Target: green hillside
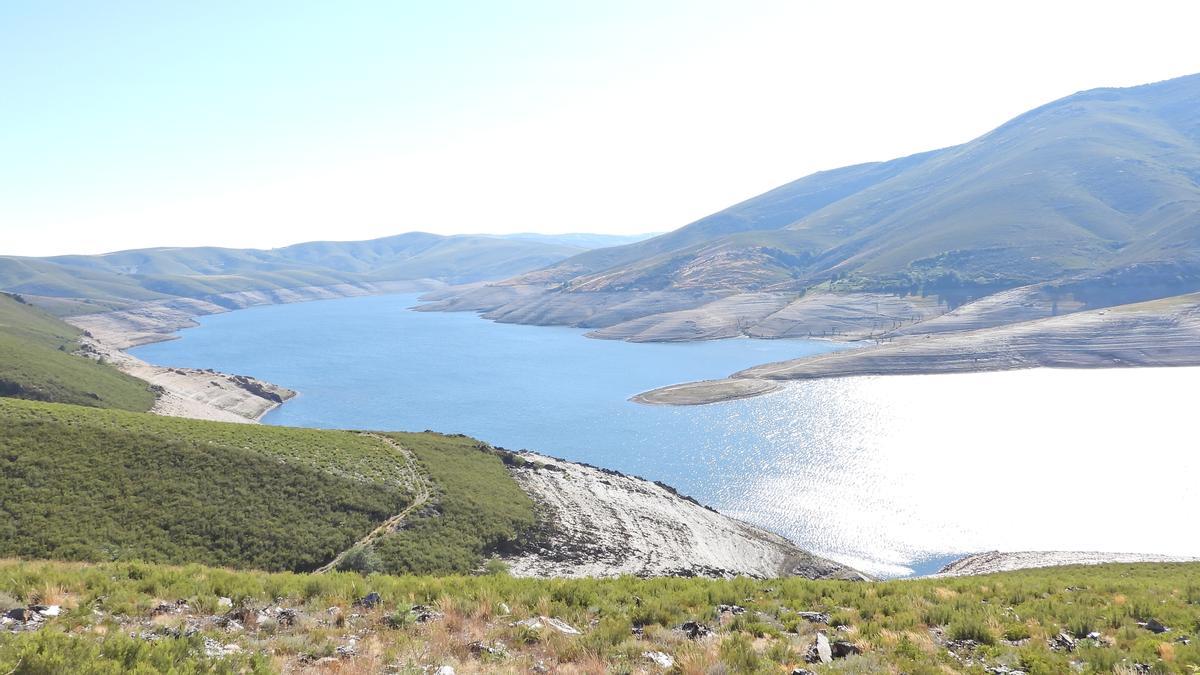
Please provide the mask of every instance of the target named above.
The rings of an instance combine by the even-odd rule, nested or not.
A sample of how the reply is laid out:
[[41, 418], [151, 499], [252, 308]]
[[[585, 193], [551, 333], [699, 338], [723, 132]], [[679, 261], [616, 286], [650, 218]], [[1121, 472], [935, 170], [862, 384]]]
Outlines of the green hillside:
[[124, 374], [111, 366], [74, 354], [79, 346], [80, 331], [11, 295], [0, 293], [0, 396], [66, 403], [95, 407], [145, 411], [153, 405], [155, 396], [146, 382]]
[[[1064, 673], [1194, 673], [1200, 665], [1200, 564], [1151, 564], [1053, 568], [956, 579], [899, 580], [873, 583], [799, 580], [619, 579], [546, 580], [516, 579], [504, 575], [435, 577], [334, 574], [318, 576], [120, 563], [85, 566], [56, 562], [0, 561], [0, 610], [43, 604], [63, 609], [31, 632], [0, 632], [0, 673], [251, 672], [431, 673], [446, 665], [458, 672], [651, 673], [789, 673], [799, 668], [811, 673], [904, 673], [915, 675], [1014, 673], [1057, 675]], [[805, 661], [819, 631], [825, 633], [838, 654], [829, 664]], [[527, 624], [543, 616], [564, 621], [577, 635]], [[669, 669], [656, 665], [646, 654], [656, 652], [672, 661]], [[378, 604], [361, 604], [370, 593], [378, 594]], [[1152, 621], [1170, 630], [1155, 633]]]
[[434, 492], [426, 508], [365, 553], [371, 567], [398, 573], [468, 572], [479, 566], [487, 553], [514, 538], [533, 522], [533, 505], [507, 473], [498, 454], [474, 439], [428, 433], [395, 435], [402, 448], [374, 436], [349, 432], [221, 423], [0, 398], [0, 555], [77, 560], [143, 560], [173, 563], [196, 563], [277, 570], [315, 570], [386, 520], [405, 509], [419, 485], [429, 481]]
[[[1069, 281], [1099, 304], [1115, 283], [1146, 285], [1134, 300], [1183, 293], [1200, 286], [1200, 74], [1145, 86], [1085, 91], [1035, 109], [970, 142], [906, 158], [817, 173], [748, 200], [665, 235], [625, 246], [589, 251], [517, 279], [524, 282], [561, 284], [561, 292], [676, 290], [738, 291], [803, 289], [836, 279], [847, 289], [918, 290], [929, 292], [968, 287], [985, 294], [999, 288], [1049, 281]], [[1128, 301], [1129, 294], [1116, 290], [1118, 299]]]
[[39, 258], [0, 256], [0, 289], [27, 295], [63, 314], [108, 310], [135, 302], [179, 297], [208, 299], [218, 294], [341, 284], [430, 279], [459, 283], [506, 277], [550, 264], [584, 250], [578, 246], [554, 241], [478, 236], [444, 236], [415, 232], [374, 240], [350, 242], [312, 242], [268, 250], [205, 247], [140, 249], [100, 255], [76, 255]]

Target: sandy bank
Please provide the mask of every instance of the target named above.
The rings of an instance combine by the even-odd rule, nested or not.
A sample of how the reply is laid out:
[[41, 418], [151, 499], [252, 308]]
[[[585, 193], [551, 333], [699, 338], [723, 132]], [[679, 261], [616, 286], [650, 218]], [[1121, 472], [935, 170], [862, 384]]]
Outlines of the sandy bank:
[[510, 467], [511, 474], [539, 506], [538, 530], [506, 560], [514, 576], [541, 577], [684, 576], [769, 578], [783, 576], [815, 578], [864, 579], [863, 575], [843, 565], [805, 552], [784, 538], [708, 509], [660, 484], [605, 470], [528, 453], [519, 455], [531, 463]]
[[655, 405], [700, 405], [723, 401], [727, 401], [757, 396], [778, 390], [781, 386], [773, 381], [757, 379], [723, 379], [680, 384], [660, 388], [634, 396], [630, 400], [637, 403]]
[[1200, 562], [1200, 558], [1149, 554], [1071, 551], [1039, 551], [1005, 552], [993, 551], [967, 556], [948, 564], [930, 577], [950, 577], [979, 575], [1025, 569], [1070, 565], [1090, 565], [1112, 563], [1184, 562]]
[[[907, 335], [860, 349], [841, 351], [753, 367], [734, 374], [731, 379], [778, 381], [873, 375], [928, 374], [1006, 370], [1039, 367], [1078, 368], [1200, 366], [1200, 294], [1195, 293], [1176, 297], [980, 329]], [[652, 400], [657, 403], [683, 405], [701, 398], [709, 402], [727, 400], [710, 381], [684, 385], [677, 385], [640, 394], [638, 398]], [[742, 398], [737, 389], [728, 389], [733, 398]]]
[[252, 423], [297, 393], [283, 387], [248, 376], [227, 374], [208, 369], [174, 368], [152, 365], [122, 351], [135, 346], [173, 339], [177, 331], [197, 325], [196, 317], [255, 306], [388, 293], [426, 291], [444, 285], [431, 280], [365, 284], [346, 284], [223, 294], [201, 299], [179, 298], [146, 303], [118, 311], [67, 317], [66, 321], [87, 332], [82, 349], [83, 353], [109, 362], [128, 374], [146, 381], [158, 389], [158, 397], [151, 412], [164, 415], [216, 421]]

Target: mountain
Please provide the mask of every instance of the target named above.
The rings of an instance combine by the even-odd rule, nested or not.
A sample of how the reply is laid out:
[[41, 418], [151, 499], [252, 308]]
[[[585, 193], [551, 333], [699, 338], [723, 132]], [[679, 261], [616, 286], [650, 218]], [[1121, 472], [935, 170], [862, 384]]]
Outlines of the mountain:
[[217, 248], [213, 247], [140, 249], [99, 255], [73, 255], [42, 258], [0, 257], [0, 288], [23, 295], [64, 315], [127, 307], [132, 304], [176, 298], [206, 299], [223, 294], [333, 286], [340, 284], [375, 284], [422, 280], [459, 283], [501, 278], [550, 264], [582, 251], [584, 247], [549, 241], [483, 236], [444, 236], [415, 232], [373, 240], [349, 242], [310, 242], [270, 250]]
[[[935, 296], [949, 309], [999, 290], [1040, 283], [1091, 308], [1188, 292], [1200, 288], [1200, 74], [1144, 86], [1081, 92], [1037, 108], [966, 144], [884, 162], [858, 165], [810, 175], [658, 237], [627, 245], [584, 252], [539, 270], [460, 293], [441, 293], [432, 309], [476, 309], [500, 321], [618, 327], [605, 337], [637, 337], [618, 326], [633, 319], [704, 308], [738, 294], [771, 293], [786, 301], [816, 291]], [[753, 326], [779, 309], [743, 312], [734, 328], [677, 335], [674, 340], [756, 333]], [[712, 305], [710, 314], [728, 319], [728, 311]]]

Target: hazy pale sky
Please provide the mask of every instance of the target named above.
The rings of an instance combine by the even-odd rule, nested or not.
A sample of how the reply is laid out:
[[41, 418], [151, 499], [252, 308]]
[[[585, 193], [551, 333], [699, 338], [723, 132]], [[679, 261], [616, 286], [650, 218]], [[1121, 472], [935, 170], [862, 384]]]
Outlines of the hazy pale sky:
[[816, 2], [761, 0], [443, 1], [255, 2], [5, 0], [0, 6], [0, 254], [40, 255], [176, 245], [273, 246], [315, 239], [360, 239], [404, 232], [641, 232], [673, 229], [714, 211], [814, 171], [964, 142], [1035, 106], [1088, 87], [1134, 85], [1200, 71], [1196, 37], [1200, 4], [1185, 1], [1091, 2]]

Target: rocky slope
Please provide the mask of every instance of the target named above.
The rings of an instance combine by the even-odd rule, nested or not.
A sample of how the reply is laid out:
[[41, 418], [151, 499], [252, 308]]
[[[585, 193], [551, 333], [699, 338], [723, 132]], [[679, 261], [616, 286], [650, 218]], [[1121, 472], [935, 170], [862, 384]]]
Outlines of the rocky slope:
[[866, 579], [862, 574], [838, 563], [802, 551], [785, 538], [738, 521], [707, 508], [665, 486], [610, 471], [523, 452], [521, 461], [510, 468], [513, 476], [539, 506], [539, 530], [519, 550], [504, 557], [515, 576], [545, 577], [680, 576], [773, 578], [787, 575], [826, 579]]
[[[664, 387], [634, 397], [641, 402], [676, 404], [708, 403], [747, 396], [748, 386], [743, 380], [783, 381], [869, 375], [926, 374], [1046, 367], [1066, 368], [1200, 366], [1200, 292], [1169, 298], [967, 331], [919, 333], [916, 329], [893, 340], [864, 347], [754, 367], [734, 374], [730, 379]], [[951, 318], [947, 315], [929, 324]]]
[[[1200, 74], [1137, 87], [1084, 91], [1034, 109], [965, 144], [890, 161], [846, 167], [807, 176], [658, 237], [629, 245], [586, 252], [493, 286], [466, 289], [430, 308], [471, 308], [495, 320], [601, 328], [597, 337], [643, 340], [708, 339], [733, 335], [768, 337], [818, 335], [831, 327], [792, 321], [779, 305], [818, 289], [858, 294], [871, 292], [938, 299], [934, 307], [900, 313], [918, 321], [1008, 288], [1054, 283], [1049, 304], [1066, 311], [1072, 303], [1097, 308], [1200, 290], [1200, 250], [1196, 216], [1200, 199]], [[630, 301], [641, 296], [673, 300], [637, 305]], [[999, 309], [1020, 298], [999, 297]]]
[[1177, 562], [1195, 562], [1200, 559], [1195, 558], [1149, 554], [1092, 552], [1074, 551], [1040, 551], [1006, 552], [993, 551], [967, 556], [948, 564], [931, 577], [949, 577], [983, 575], [1017, 570], [1072, 565], [1094, 565], [1112, 563]]

